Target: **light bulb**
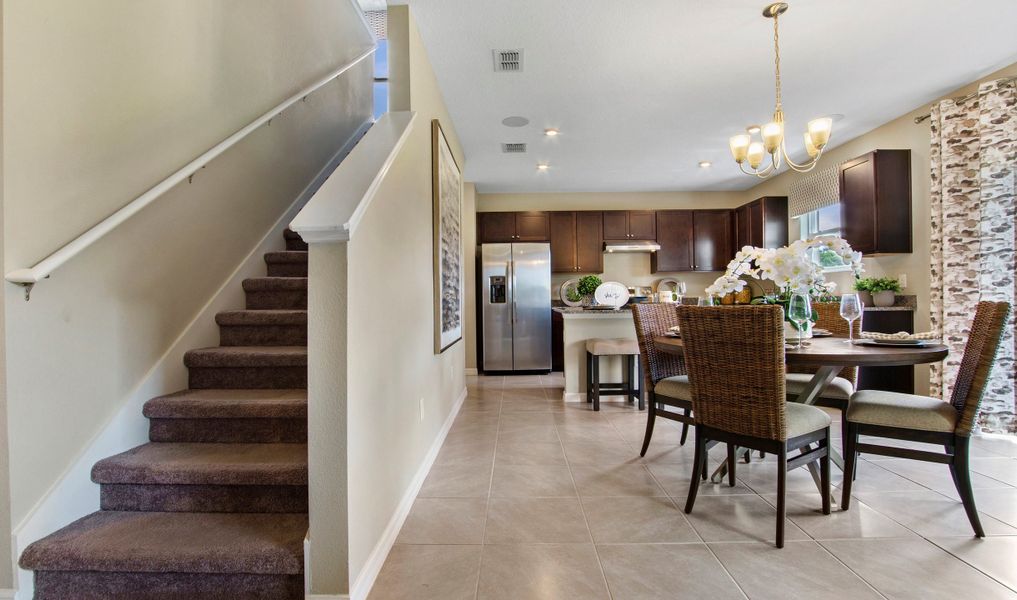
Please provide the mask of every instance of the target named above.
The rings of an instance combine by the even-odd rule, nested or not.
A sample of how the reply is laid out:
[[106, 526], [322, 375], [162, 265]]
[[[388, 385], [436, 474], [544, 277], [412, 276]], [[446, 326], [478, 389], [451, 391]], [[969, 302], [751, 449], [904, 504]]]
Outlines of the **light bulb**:
[[746, 134], [739, 134], [730, 138], [729, 143], [731, 152], [736, 162], [740, 164], [746, 159], [748, 149], [752, 138]]
[[819, 150], [822, 150], [828, 142], [830, 138], [832, 130], [832, 118], [818, 118], [808, 122], [808, 135], [811, 139], [812, 144]]
[[754, 169], [758, 168], [760, 165], [764, 156], [765, 152], [763, 144], [759, 142], [752, 142], [749, 146], [747, 152], [747, 158], [750, 166]]
[[561, 132], [557, 129], [551, 128], [547, 129], [545, 129], [544, 134], [545, 136], [552, 137], [558, 136]]
[[550, 168], [548, 164], [544, 163], [539, 163], [536, 168], [540, 171], [546, 171]]
[[783, 127], [781, 123], [777, 122], [770, 122], [763, 126], [761, 133], [766, 152], [771, 153], [775, 152], [780, 145], [783, 135]]
[[806, 149], [810, 158], [815, 158], [819, 153], [819, 149], [813, 144], [812, 139], [809, 133], [803, 134]]

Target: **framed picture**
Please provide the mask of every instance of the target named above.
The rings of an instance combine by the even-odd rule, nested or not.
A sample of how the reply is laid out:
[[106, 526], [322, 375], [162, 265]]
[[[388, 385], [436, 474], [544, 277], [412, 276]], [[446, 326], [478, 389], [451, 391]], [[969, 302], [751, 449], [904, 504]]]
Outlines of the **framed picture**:
[[432, 169], [433, 209], [435, 353], [439, 355], [462, 338], [463, 317], [464, 272], [462, 242], [462, 175], [439, 123], [436, 118], [432, 123]]

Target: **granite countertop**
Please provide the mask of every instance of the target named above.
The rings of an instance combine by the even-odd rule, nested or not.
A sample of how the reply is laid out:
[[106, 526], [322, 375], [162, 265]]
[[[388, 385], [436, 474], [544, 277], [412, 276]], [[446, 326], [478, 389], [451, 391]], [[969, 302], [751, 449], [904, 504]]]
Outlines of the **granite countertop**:
[[917, 297], [914, 295], [899, 295], [895, 297], [895, 303], [893, 306], [887, 307], [865, 306], [864, 311], [868, 312], [885, 311], [917, 311]]
[[[559, 301], [553, 301], [551, 309], [564, 315], [571, 314], [581, 314], [589, 316], [599, 315], [608, 317], [616, 316], [620, 313], [630, 314], [630, 305], [624, 306], [617, 310], [590, 309], [586, 307], [571, 307], [565, 306]], [[887, 307], [865, 306], [864, 311], [869, 312], [894, 311], [917, 311], [917, 297], [913, 295], [897, 295], [894, 306]], [[695, 305], [698, 301], [698, 297], [692, 297], [686, 296], [683, 303]]]

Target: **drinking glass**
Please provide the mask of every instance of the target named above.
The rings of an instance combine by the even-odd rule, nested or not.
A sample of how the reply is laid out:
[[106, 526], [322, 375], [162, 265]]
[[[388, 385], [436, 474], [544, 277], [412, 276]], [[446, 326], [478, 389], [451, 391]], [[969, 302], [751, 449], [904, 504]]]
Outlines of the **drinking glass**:
[[853, 322], [862, 316], [863, 307], [858, 294], [853, 293], [841, 295], [840, 310], [840, 316], [849, 322], [849, 335], [847, 343], [853, 343]]
[[714, 299], [712, 295], [708, 295], [698, 297], [698, 306], [714, 306]]
[[802, 330], [804, 329], [805, 323], [811, 319], [812, 313], [810, 300], [808, 294], [800, 294], [796, 293], [790, 299], [788, 309], [788, 318], [797, 325], [798, 335], [798, 341], [797, 348], [802, 348]]
[[676, 302], [680, 305], [683, 303], [683, 299], [687, 290], [685, 281], [678, 281], [675, 285]]

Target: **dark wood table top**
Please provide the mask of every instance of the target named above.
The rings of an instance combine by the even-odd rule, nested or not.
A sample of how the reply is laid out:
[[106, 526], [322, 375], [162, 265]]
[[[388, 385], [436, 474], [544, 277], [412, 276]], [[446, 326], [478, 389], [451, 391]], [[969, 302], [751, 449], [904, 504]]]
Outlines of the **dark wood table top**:
[[[918, 347], [897, 347], [847, 344], [843, 337], [825, 337], [806, 340], [807, 344], [800, 349], [786, 349], [785, 360], [787, 364], [818, 367], [827, 366], [902, 366], [929, 363], [942, 361], [948, 354], [948, 348], [941, 344], [929, 344]], [[681, 338], [662, 336], [654, 338], [655, 345], [660, 351], [672, 354], [683, 354], [684, 350]]]

